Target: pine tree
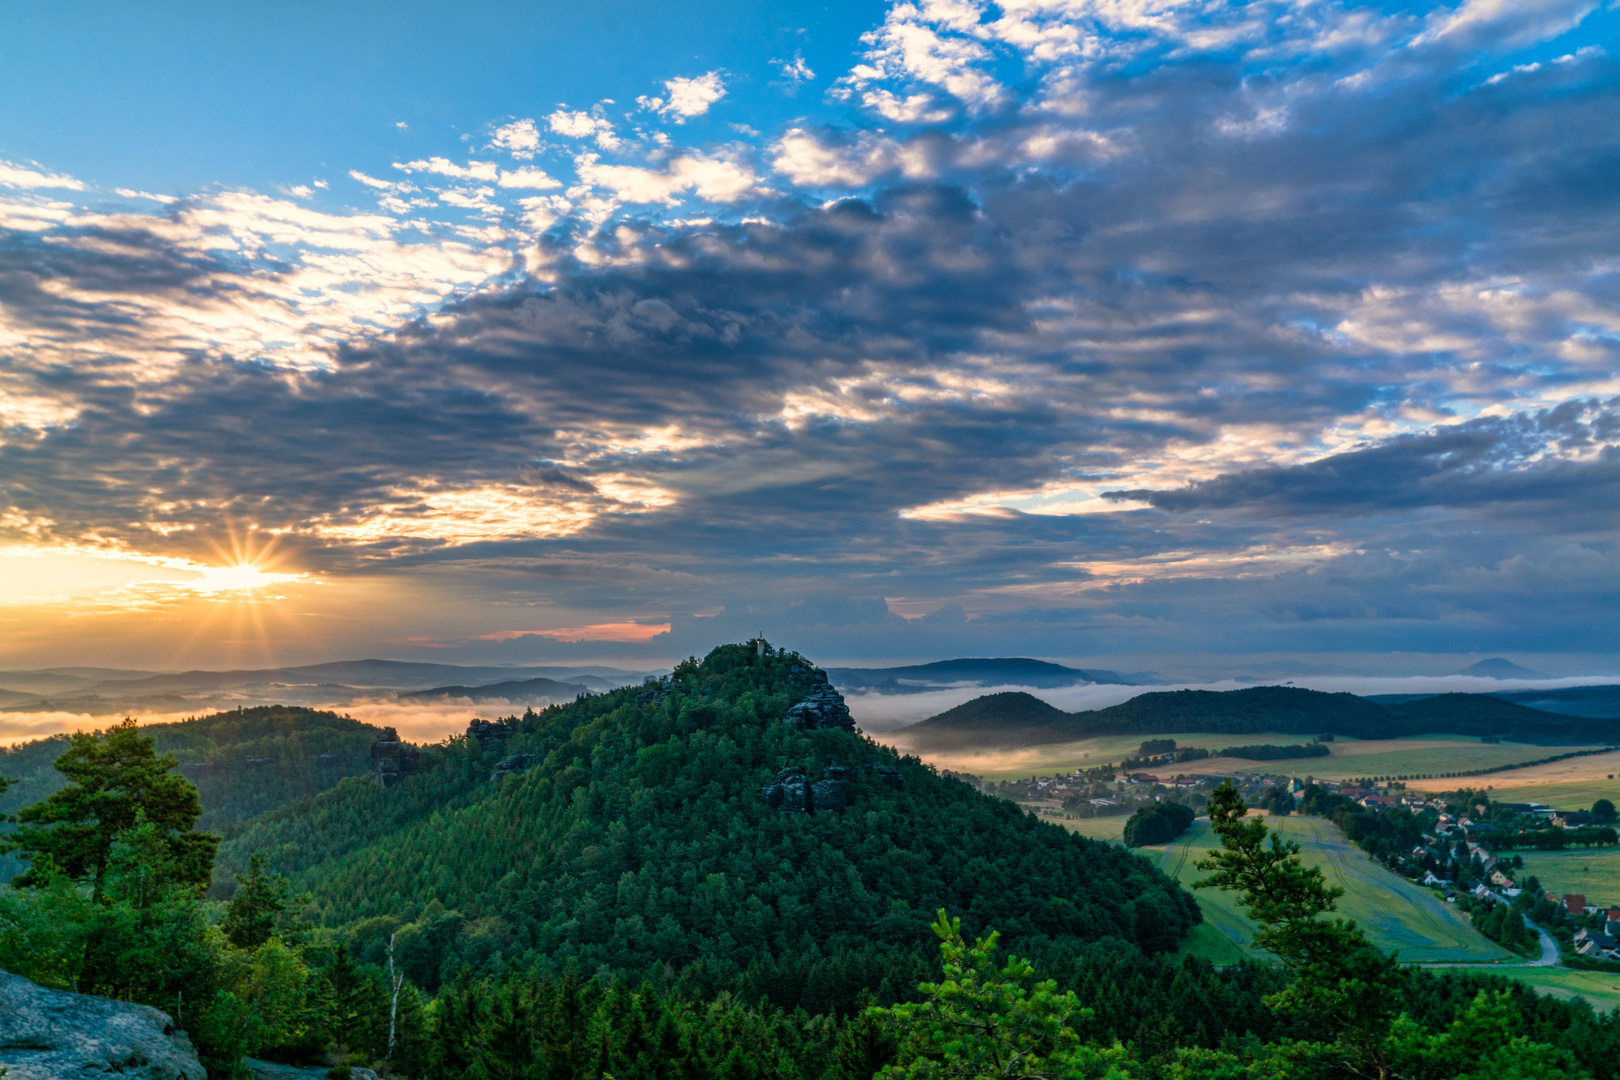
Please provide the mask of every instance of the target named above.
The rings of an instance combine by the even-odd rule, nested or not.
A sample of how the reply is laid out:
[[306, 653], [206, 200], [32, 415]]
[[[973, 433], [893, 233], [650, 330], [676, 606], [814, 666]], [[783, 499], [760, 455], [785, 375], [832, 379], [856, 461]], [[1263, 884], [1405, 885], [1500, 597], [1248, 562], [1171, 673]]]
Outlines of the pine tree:
[[39, 886], [45, 879], [41, 865], [46, 858], [71, 878], [91, 881], [99, 900], [116, 837], [144, 821], [155, 828], [169, 850], [168, 857], [180, 878], [204, 887], [210, 879], [219, 837], [193, 829], [202, 812], [196, 787], [183, 777], [168, 773], [178, 763], [172, 755], [157, 756], [153, 739], [141, 737], [132, 718], [101, 733], [73, 733], [68, 749], [57, 758], [54, 766], [70, 783], [43, 800], [20, 809], [14, 818], [21, 826], [0, 844], [0, 850], [20, 852], [32, 868], [12, 881], [18, 887]]
[[261, 852], [251, 856], [248, 876], [236, 875], [237, 889], [230, 902], [226, 915], [220, 924], [220, 929], [232, 944], [241, 949], [256, 949], [274, 934], [278, 917], [287, 907], [288, 886], [283, 877], [265, 872], [266, 858]]

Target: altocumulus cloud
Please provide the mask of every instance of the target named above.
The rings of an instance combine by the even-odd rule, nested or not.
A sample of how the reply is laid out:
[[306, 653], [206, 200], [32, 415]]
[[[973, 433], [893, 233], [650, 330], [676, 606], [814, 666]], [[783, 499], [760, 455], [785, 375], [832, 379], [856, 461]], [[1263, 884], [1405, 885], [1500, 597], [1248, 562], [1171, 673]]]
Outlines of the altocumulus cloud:
[[[1616, 62], [1586, 40], [1591, 4], [1465, 4], [1413, 13], [1319, 4], [1105, 6], [1055, 1], [1030, 5], [898, 4], [829, 92], [850, 107], [847, 127], [783, 129], [752, 144], [680, 145], [666, 132], [616, 127], [603, 106], [497, 121], [486, 159], [402, 161], [400, 181], [358, 176], [376, 211], [320, 212], [251, 193], [211, 192], [145, 215], [61, 201], [78, 182], [31, 165], [4, 172], [0, 498], [15, 535], [186, 554], [224, 528], [275, 530], [313, 569], [455, 578], [468, 597], [544, 599], [562, 627], [630, 619], [670, 621], [670, 630], [634, 648], [664, 656], [760, 627], [844, 656], [989, 649], [1073, 656], [1218, 647], [1614, 652], [1620, 415]], [[725, 106], [720, 75], [677, 80], [640, 114], [676, 122]], [[567, 650], [500, 625], [502, 656]], [[557, 193], [507, 202], [519, 185]]]

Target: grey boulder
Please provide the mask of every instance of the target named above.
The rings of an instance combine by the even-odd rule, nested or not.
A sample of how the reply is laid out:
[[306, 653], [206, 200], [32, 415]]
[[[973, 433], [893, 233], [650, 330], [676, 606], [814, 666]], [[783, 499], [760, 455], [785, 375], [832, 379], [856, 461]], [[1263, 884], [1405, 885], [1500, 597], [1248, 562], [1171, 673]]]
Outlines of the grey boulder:
[[185, 1032], [177, 1030], [170, 1016], [154, 1008], [98, 997], [48, 989], [0, 970], [0, 1066], [4, 1066], [6, 1080], [90, 1080], [115, 1076], [129, 1080], [206, 1080], [206, 1075]]

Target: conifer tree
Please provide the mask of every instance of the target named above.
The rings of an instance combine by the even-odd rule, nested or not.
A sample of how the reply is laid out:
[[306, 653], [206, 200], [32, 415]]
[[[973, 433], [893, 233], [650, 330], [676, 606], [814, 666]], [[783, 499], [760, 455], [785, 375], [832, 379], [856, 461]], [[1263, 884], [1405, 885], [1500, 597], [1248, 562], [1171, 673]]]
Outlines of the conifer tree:
[[70, 878], [91, 881], [100, 900], [115, 838], [143, 821], [155, 827], [169, 850], [170, 859], [180, 877], [202, 887], [209, 881], [219, 837], [193, 829], [202, 811], [196, 787], [183, 777], [169, 774], [177, 763], [173, 755], [156, 755], [153, 739], [141, 736], [132, 718], [101, 733], [78, 732], [71, 736], [69, 748], [56, 759], [55, 766], [70, 782], [45, 799], [21, 809], [14, 819], [22, 826], [11, 833], [0, 850], [20, 852], [32, 868], [12, 881], [18, 887], [38, 886], [45, 880], [41, 867], [45, 857]]

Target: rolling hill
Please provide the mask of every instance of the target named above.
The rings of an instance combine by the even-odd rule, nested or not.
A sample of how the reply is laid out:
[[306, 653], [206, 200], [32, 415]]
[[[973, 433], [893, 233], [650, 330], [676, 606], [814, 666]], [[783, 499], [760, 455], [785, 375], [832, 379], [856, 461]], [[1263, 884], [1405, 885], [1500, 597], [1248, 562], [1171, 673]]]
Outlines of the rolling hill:
[[523, 680], [512, 680], [476, 686], [454, 685], [401, 693], [397, 698], [403, 702], [420, 702], [457, 699], [479, 702], [505, 702], [520, 705], [544, 701], [554, 702], [567, 700], [593, 688], [574, 682], [561, 682], [547, 677]]
[[1620, 740], [1620, 719], [1579, 718], [1537, 710], [1494, 695], [1448, 694], [1391, 702], [1285, 686], [1266, 686], [1227, 691], [1184, 690], [1146, 693], [1105, 709], [1065, 713], [1024, 692], [1012, 692], [982, 697], [893, 733], [913, 748], [941, 751], [971, 747], [1002, 748], [1072, 741], [1104, 735], [1204, 732], [1240, 734], [1267, 732], [1312, 735], [1329, 733], [1360, 738], [1391, 738], [1421, 734], [1495, 735], [1528, 742], [1583, 743]]
[[1543, 711], [1581, 717], [1603, 718], [1620, 715], [1620, 685], [1599, 685], [1540, 690], [1507, 691], [1495, 692], [1492, 696]]
[[[398, 929], [401, 955], [412, 980], [430, 990], [466, 963], [488, 972], [504, 966], [689, 972], [705, 985], [746, 987], [791, 1009], [815, 985], [870, 989], [895, 962], [924, 970], [938, 950], [927, 927], [937, 907], [963, 913], [976, 931], [995, 926], [1008, 940], [1083, 943], [1111, 937], [1155, 953], [1171, 948], [1199, 917], [1193, 898], [1125, 851], [1051, 826], [841, 726], [839, 696], [807, 660], [766, 647], [726, 646], [680, 666], [666, 683], [587, 697], [502, 723], [507, 738], [455, 740], [423, 749], [418, 770], [390, 788], [352, 778], [319, 795], [261, 816], [222, 845], [221, 878], [263, 851], [329, 926]], [[788, 711], [806, 698], [819, 703], [815, 711]]]

